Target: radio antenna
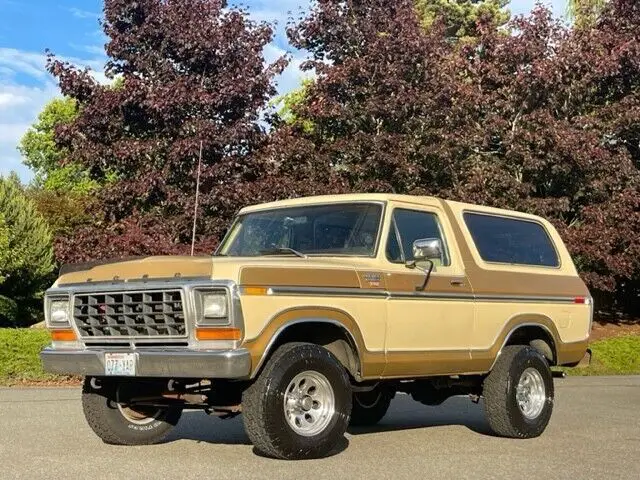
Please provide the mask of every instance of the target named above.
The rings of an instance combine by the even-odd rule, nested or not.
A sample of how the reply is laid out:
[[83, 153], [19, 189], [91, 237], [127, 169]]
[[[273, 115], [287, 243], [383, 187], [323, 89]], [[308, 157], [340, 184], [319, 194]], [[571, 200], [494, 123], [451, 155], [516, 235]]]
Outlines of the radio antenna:
[[[203, 147], [203, 141], [201, 138], [199, 149], [197, 172], [194, 212], [192, 235], [191, 255], [193, 258], [195, 251], [196, 234], [198, 213], [201, 176], [202, 165]], [[205, 72], [203, 71], [201, 79], [201, 89], [204, 88]]]
[[193, 258], [195, 250], [196, 234], [199, 200], [200, 189], [201, 175], [202, 159], [203, 151], [203, 142], [201, 139], [200, 143], [198, 160], [197, 175], [196, 186], [195, 201], [194, 212], [193, 225], [192, 236], [191, 255]]

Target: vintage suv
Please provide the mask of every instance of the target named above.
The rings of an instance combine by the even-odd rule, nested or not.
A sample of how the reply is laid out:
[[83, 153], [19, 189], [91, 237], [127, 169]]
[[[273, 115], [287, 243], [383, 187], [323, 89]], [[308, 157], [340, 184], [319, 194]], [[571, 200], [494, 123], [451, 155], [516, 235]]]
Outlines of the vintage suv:
[[157, 257], [66, 267], [45, 298], [46, 321], [54, 341], [40, 356], [47, 372], [85, 376], [82, 405], [88, 424], [106, 443], [133, 445], [160, 442], [179, 419], [183, 409], [200, 409], [227, 419], [242, 412], [247, 433], [259, 452], [274, 458], [295, 459], [329, 455], [350, 425], [372, 425], [383, 418], [396, 392], [404, 392], [426, 405], [437, 405], [453, 395], [468, 395], [472, 401], [483, 401], [489, 426], [498, 435], [516, 438], [536, 437], [545, 430], [553, 410], [554, 388], [550, 366], [575, 366], [587, 355], [593, 310], [592, 300], [555, 228], [546, 220], [531, 215], [425, 197], [365, 194], [297, 199], [243, 208], [213, 257]]

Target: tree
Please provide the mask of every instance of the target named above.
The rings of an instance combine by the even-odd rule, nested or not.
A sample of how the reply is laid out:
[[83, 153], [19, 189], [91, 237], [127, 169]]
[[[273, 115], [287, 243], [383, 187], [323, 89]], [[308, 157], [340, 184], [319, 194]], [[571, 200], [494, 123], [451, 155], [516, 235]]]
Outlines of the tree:
[[98, 85], [88, 73], [52, 58], [48, 68], [59, 80], [62, 93], [78, 103], [80, 114], [74, 122], [57, 130], [56, 143], [69, 151], [68, 160], [87, 169], [92, 179], [100, 179], [110, 172], [118, 179], [100, 191], [95, 225], [78, 230], [57, 242], [57, 253], [66, 261], [120, 255], [188, 252], [191, 239], [196, 183], [200, 173], [200, 203], [197, 227], [199, 252], [209, 252], [239, 206], [254, 199], [256, 192], [239, 186], [256, 179], [259, 173], [247, 157], [267, 138], [259, 119], [275, 91], [273, 79], [285, 66], [284, 58], [266, 66], [262, 51], [274, 35], [268, 24], [251, 22], [246, 11], [227, 7], [227, 2], [219, 0], [187, 0], [166, 2], [161, 0], [106, 0], [104, 31], [109, 38], [107, 75], [121, 77], [121, 86], [115, 89]]
[[[543, 8], [536, 8], [530, 17], [514, 19], [508, 27], [513, 34], [504, 36], [492, 23], [480, 22], [477, 38], [454, 48], [432, 29], [422, 32], [408, 2], [359, 1], [347, 3], [323, 0], [291, 34], [295, 46], [311, 51], [308, 66], [317, 68], [317, 80], [293, 110], [295, 120], [279, 128], [264, 156], [273, 176], [288, 185], [307, 179], [307, 190], [328, 192], [351, 191], [392, 191], [400, 193], [427, 194], [531, 212], [550, 218], [561, 231], [587, 283], [599, 298], [599, 306], [612, 297], [621, 307], [625, 299], [610, 295], [616, 290], [637, 299], [640, 274], [640, 240], [635, 232], [640, 228], [639, 131], [640, 45], [635, 33], [640, 25], [640, 5], [630, 0], [613, 0], [596, 25], [587, 29], [570, 30]], [[301, 121], [314, 123], [313, 131], [304, 128]]]
[[415, 0], [415, 4], [424, 25], [428, 28], [432, 26], [439, 18], [445, 23], [444, 34], [449, 38], [463, 39], [478, 36], [477, 24], [482, 19], [487, 20], [491, 18], [491, 22], [497, 26], [502, 26], [509, 20], [510, 12], [504, 8], [509, 4], [509, 0]]
[[609, 0], [568, 0], [567, 7], [568, 16], [573, 19], [579, 28], [586, 27], [593, 25], [604, 9]]
[[94, 224], [94, 215], [101, 214], [94, 196], [79, 192], [41, 188], [35, 185], [24, 190], [27, 197], [32, 200], [40, 214], [44, 217], [55, 240], [72, 235], [77, 229]]
[[39, 115], [37, 120], [22, 138], [19, 147], [24, 163], [36, 173], [35, 183], [46, 190], [62, 192], [71, 192], [81, 194], [89, 194], [98, 187], [98, 183], [88, 177], [87, 173], [79, 165], [67, 162], [68, 150], [56, 144], [55, 137], [56, 129], [73, 122], [78, 117], [78, 110], [76, 100], [69, 98], [58, 98], [50, 101]]
[[[266, 162], [273, 167], [272, 176], [285, 176], [307, 188], [295, 187], [296, 192], [308, 191], [314, 184], [323, 191], [365, 190], [406, 191], [408, 185], [420, 183], [421, 178], [448, 174], [442, 169], [423, 170], [424, 158], [435, 155], [431, 138], [442, 123], [444, 111], [440, 104], [449, 105], [451, 81], [446, 59], [452, 49], [440, 31], [434, 28], [425, 33], [411, 1], [386, 2], [381, 0], [351, 2], [345, 3], [326, 0], [319, 2], [308, 18], [290, 32], [290, 39], [297, 48], [309, 50], [312, 60], [303, 67], [316, 69], [317, 81], [308, 86], [304, 101], [292, 109], [293, 117], [300, 119], [279, 129], [266, 152]], [[315, 127], [310, 131], [306, 125], [310, 120]]]
[[[311, 79], [305, 79], [298, 88], [276, 98], [276, 99], [271, 103], [280, 107], [275, 121], [275, 125], [277, 128], [277, 122], [283, 122], [288, 125], [291, 125], [300, 122], [300, 118], [296, 116], [295, 110], [298, 105], [303, 104], [306, 100], [308, 90], [313, 86], [314, 81]], [[311, 133], [314, 127], [311, 121], [306, 122], [302, 121], [301, 124], [306, 133]]]
[[45, 221], [36, 210], [35, 206], [25, 195], [16, 177], [0, 178], [0, 326], [24, 326], [32, 323], [41, 310], [41, 294], [51, 280], [51, 274], [54, 268], [51, 235]]
[[630, 0], [614, 0], [593, 28], [570, 30], [553, 19], [550, 12], [538, 7], [529, 18], [519, 18], [512, 24], [517, 35], [504, 37], [489, 29], [482, 34], [477, 45], [464, 48], [457, 63], [466, 82], [460, 82], [456, 98], [466, 106], [467, 126], [456, 132], [458, 154], [467, 157], [461, 183], [450, 195], [471, 201], [515, 208], [540, 214], [553, 220], [565, 239], [584, 278], [597, 296], [600, 305], [615, 297], [610, 294], [633, 284], [640, 276], [640, 241], [634, 232], [640, 225], [640, 164], [638, 131], [640, 91], [640, 43], [635, 33], [640, 25], [640, 5]]

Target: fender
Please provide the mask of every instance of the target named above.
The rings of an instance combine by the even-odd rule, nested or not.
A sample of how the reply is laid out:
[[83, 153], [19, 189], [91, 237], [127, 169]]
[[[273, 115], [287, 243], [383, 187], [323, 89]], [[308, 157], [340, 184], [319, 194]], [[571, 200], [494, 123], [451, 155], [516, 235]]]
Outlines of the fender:
[[296, 307], [279, 312], [271, 318], [265, 327], [255, 338], [245, 341], [242, 346], [250, 351], [252, 362], [252, 379], [256, 376], [277, 340], [290, 326], [306, 323], [324, 323], [341, 328], [345, 333], [356, 353], [358, 364], [362, 377], [380, 375], [384, 369], [385, 357], [384, 352], [369, 352], [366, 348], [360, 329], [356, 321], [347, 313], [339, 309], [313, 306], [315, 307]]
[[565, 344], [561, 341], [560, 336], [554, 323], [548, 316], [536, 313], [526, 313], [513, 316], [506, 323], [490, 348], [485, 350], [471, 350], [472, 358], [477, 368], [481, 369], [488, 372], [492, 369], [499, 356], [511, 337], [518, 329], [526, 327], [535, 327], [540, 328], [548, 334], [553, 343], [551, 347], [554, 355], [559, 365], [561, 347]]

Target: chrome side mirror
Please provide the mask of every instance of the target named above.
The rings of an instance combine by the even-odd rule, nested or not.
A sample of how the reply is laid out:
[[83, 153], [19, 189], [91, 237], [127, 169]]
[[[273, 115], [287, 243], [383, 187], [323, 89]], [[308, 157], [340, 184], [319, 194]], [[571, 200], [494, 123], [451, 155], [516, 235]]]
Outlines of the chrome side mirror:
[[426, 239], [419, 239], [413, 242], [413, 258], [415, 262], [438, 260], [442, 260], [443, 254], [443, 248], [442, 241], [437, 238], [428, 238]]

